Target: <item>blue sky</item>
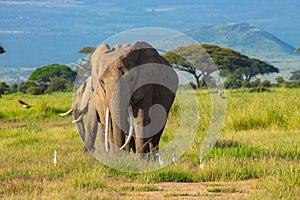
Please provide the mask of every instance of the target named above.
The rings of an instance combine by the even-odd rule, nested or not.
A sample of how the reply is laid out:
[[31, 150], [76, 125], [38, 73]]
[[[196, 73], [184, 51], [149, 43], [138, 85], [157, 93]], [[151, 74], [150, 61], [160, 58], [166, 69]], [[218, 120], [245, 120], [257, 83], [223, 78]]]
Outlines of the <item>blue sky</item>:
[[300, 2], [292, 0], [283, 1], [279, 0], [273, 1], [260, 0], [240, 1], [218, 0], [214, 1], [202, 0], [198, 1], [186, 0], [168, 0], [162, 1], [148, 0], [144, 1], [130, 0], [99, 0], [90, 0], [86, 1], [74, 0], [18, 1], [0, 0], [0, 44], [6, 49], [7, 53], [0, 56], [0, 67], [38, 67], [53, 63], [70, 63], [75, 61], [81, 56], [77, 52], [82, 46], [95, 46], [114, 34], [134, 28], [147, 27], [157, 27], [168, 28], [183, 32], [188, 30], [210, 25], [232, 22], [241, 22], [251, 24], [271, 33], [295, 47], [300, 43], [300, 16], [299, 12]]

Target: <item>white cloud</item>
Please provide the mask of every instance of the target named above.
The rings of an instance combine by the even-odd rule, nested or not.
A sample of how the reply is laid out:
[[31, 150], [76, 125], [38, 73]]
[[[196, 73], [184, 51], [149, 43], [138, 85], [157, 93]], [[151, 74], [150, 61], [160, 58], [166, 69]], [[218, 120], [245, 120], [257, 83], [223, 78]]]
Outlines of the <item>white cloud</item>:
[[54, 0], [50, 1], [0, 1], [0, 4], [9, 5], [22, 5], [39, 6], [72, 6], [82, 4], [82, 2], [70, 0]]
[[0, 34], [22, 34], [27, 33], [25, 31], [13, 30], [0, 30]]
[[144, 10], [147, 12], [164, 12], [176, 10], [176, 8], [171, 7], [169, 8], [150, 8]]

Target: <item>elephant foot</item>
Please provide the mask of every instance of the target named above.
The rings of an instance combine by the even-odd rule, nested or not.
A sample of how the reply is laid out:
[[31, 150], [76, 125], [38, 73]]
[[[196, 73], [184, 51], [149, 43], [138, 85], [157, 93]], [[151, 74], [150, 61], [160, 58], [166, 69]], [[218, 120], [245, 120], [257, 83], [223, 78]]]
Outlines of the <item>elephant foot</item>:
[[83, 148], [84, 153], [93, 153], [95, 151], [95, 147], [87, 148], [85, 145]]

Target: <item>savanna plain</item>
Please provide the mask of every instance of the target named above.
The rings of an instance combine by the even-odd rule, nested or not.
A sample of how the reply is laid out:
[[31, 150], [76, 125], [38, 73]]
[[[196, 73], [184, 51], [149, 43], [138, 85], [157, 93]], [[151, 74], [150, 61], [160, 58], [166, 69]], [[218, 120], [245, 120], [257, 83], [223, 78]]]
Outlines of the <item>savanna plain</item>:
[[[226, 115], [221, 134], [216, 145], [204, 158], [205, 166], [202, 170], [199, 166], [199, 150], [211, 120], [211, 96], [208, 91], [203, 89], [195, 92], [198, 100], [200, 116], [197, 133], [191, 145], [183, 155], [174, 163], [162, 169], [145, 173], [128, 173], [109, 168], [97, 160], [90, 154], [83, 150], [83, 144], [72, 122], [72, 116], [62, 117], [58, 114], [68, 110], [72, 103], [72, 93], [55, 93], [43, 95], [29, 95], [20, 93], [1, 96], [0, 102], [0, 199], [165, 199], [300, 199], [300, 89], [272, 88], [269, 92], [253, 93], [246, 89], [232, 90], [226, 90]], [[177, 99], [171, 110], [166, 129], [161, 140], [161, 146], [167, 144], [176, 133], [181, 119], [181, 113], [184, 108]], [[23, 109], [17, 101], [20, 99], [31, 105], [30, 109]], [[54, 167], [53, 158], [56, 149], [58, 157], [58, 163]], [[189, 95], [194, 90], [179, 91], [179, 95]]]

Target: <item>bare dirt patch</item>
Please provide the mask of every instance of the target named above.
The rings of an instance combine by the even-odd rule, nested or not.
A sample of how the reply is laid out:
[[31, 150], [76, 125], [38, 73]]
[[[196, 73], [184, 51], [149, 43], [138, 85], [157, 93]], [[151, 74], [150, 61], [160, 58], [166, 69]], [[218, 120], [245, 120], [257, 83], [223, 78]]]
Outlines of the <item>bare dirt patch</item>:
[[252, 196], [255, 190], [255, 186], [258, 180], [246, 180], [248, 181], [226, 182], [217, 182], [185, 183], [165, 182], [153, 184], [147, 184], [125, 183], [121, 183], [122, 187], [119, 191], [115, 191], [114, 195], [119, 199], [239, 199]]

